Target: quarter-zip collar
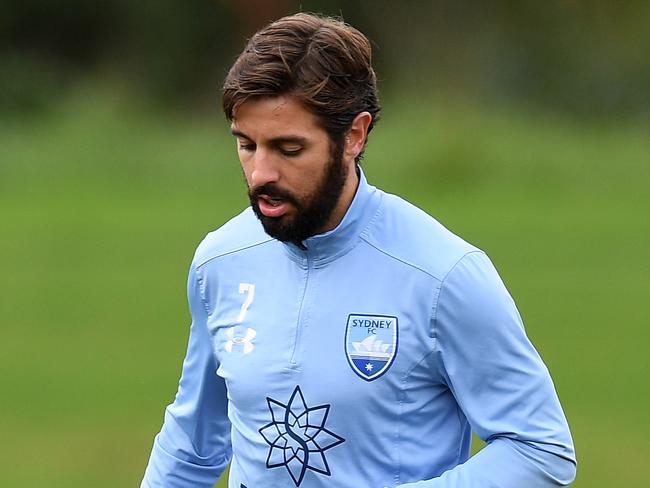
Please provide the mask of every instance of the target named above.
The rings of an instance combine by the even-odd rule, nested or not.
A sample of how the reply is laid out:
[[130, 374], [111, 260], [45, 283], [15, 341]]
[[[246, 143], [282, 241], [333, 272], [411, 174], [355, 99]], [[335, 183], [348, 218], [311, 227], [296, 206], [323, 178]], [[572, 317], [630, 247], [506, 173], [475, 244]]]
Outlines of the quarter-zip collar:
[[381, 193], [374, 186], [369, 185], [361, 168], [357, 166], [359, 181], [355, 195], [343, 218], [337, 227], [324, 233], [313, 236], [303, 241], [304, 249], [292, 243], [283, 243], [291, 258], [302, 263], [308, 259], [314, 261], [314, 265], [321, 265], [333, 260], [346, 253], [354, 247], [365, 229], [376, 212], [381, 199]]

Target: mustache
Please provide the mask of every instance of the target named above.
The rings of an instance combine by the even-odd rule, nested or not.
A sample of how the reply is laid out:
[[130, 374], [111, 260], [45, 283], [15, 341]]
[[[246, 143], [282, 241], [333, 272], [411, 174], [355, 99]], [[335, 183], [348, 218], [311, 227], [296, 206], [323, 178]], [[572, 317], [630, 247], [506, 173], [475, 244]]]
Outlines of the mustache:
[[249, 199], [253, 202], [263, 195], [273, 198], [281, 199], [293, 204], [294, 206], [298, 206], [298, 203], [295, 197], [288, 191], [281, 188], [274, 184], [269, 183], [249, 189]]

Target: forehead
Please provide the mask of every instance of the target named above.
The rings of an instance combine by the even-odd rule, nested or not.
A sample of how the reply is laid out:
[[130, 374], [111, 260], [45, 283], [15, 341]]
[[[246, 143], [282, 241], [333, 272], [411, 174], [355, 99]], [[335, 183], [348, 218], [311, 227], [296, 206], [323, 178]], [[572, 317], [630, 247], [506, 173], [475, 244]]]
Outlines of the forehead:
[[234, 112], [231, 127], [234, 131], [242, 133], [251, 138], [258, 139], [275, 138], [290, 134], [305, 137], [312, 137], [326, 136], [326, 132], [319, 125], [317, 117], [295, 98], [290, 96], [279, 96], [250, 99], [240, 105]]

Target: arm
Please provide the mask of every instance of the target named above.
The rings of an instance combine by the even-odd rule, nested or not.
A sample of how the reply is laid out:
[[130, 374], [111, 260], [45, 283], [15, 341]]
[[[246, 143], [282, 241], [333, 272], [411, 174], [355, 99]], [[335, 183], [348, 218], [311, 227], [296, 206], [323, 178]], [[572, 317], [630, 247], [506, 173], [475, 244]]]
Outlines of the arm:
[[216, 374], [217, 365], [213, 355], [207, 325], [207, 312], [201, 296], [199, 281], [193, 264], [188, 279], [188, 298], [192, 319], [187, 355], [184, 362], [178, 391], [174, 402], [166, 408], [163, 427], [156, 437], [141, 488], [179, 488], [212, 487], [228, 463], [231, 455], [230, 436], [230, 423], [227, 416], [227, 401], [225, 383]]
[[433, 323], [441, 371], [460, 408], [467, 418], [472, 428], [487, 444], [481, 451], [467, 461], [435, 479], [401, 485], [401, 488], [536, 488], [567, 486], [575, 478], [575, 455], [569, 429], [547, 369], [526, 335], [515, 305], [489, 259], [482, 252], [472, 252], [463, 257], [442, 282]]

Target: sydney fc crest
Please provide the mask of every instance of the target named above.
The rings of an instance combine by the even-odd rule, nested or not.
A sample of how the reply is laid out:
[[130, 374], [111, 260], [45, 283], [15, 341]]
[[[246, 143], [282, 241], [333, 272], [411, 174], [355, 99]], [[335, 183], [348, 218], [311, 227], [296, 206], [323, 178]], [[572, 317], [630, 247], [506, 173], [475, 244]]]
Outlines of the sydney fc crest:
[[347, 321], [345, 337], [345, 350], [348, 361], [353, 371], [364, 380], [371, 381], [380, 377], [390, 368], [396, 356], [398, 345], [398, 319], [394, 316], [358, 314], [350, 314]]

